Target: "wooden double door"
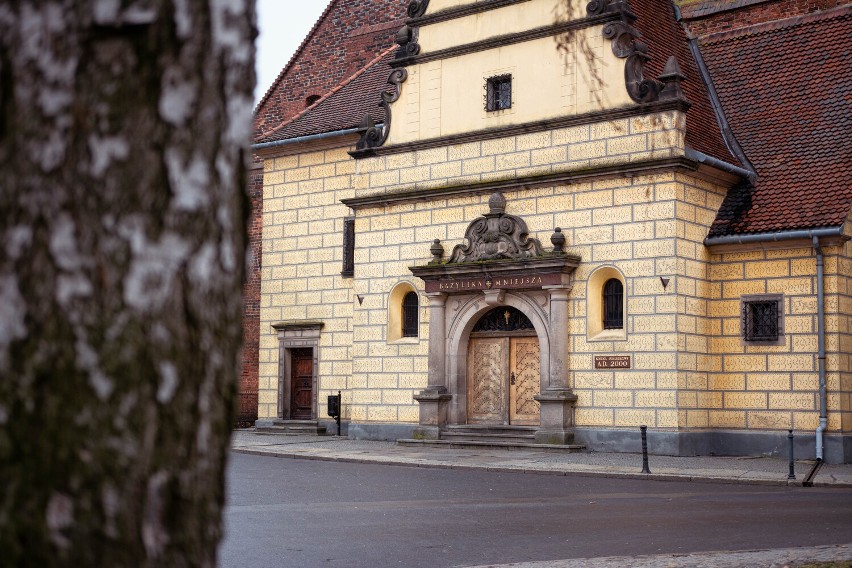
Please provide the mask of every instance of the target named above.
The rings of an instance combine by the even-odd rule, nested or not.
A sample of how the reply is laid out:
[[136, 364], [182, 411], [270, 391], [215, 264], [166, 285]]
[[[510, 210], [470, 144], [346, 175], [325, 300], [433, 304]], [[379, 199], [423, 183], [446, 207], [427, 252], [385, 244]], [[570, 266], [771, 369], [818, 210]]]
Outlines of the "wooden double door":
[[468, 351], [468, 422], [478, 424], [497, 424], [538, 425], [541, 421], [539, 404], [534, 397], [540, 393], [540, 352], [537, 336], [505, 336], [501, 337], [479, 337], [471, 338]]

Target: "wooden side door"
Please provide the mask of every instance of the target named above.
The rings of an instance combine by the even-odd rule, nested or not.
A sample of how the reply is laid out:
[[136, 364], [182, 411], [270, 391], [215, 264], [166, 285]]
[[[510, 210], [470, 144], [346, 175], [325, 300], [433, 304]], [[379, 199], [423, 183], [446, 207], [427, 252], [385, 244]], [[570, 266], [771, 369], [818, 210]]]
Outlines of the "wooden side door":
[[312, 420], [313, 354], [313, 349], [291, 349], [291, 419], [298, 420]]
[[509, 423], [519, 425], [540, 425], [540, 404], [533, 398], [540, 393], [540, 351], [537, 337], [517, 337], [510, 339], [509, 351], [510, 355], [509, 416]]
[[468, 423], [480, 423], [503, 424], [506, 419], [506, 399], [507, 391], [505, 387], [508, 373], [508, 341], [504, 338], [476, 338], [470, 340], [468, 352]]

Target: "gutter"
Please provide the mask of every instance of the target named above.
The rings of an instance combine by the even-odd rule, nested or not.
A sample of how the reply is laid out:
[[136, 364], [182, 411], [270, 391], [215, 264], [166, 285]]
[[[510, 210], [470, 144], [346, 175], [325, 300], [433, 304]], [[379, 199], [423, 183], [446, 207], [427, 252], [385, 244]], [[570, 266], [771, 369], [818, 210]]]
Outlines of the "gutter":
[[808, 478], [812, 478], [824, 459], [824, 433], [827, 428], [827, 405], [825, 327], [824, 278], [824, 263], [823, 252], [820, 246], [820, 238], [837, 237], [843, 237], [842, 226], [828, 228], [812, 229], [714, 237], [709, 237], [704, 240], [705, 246], [729, 244], [742, 244], [762, 242], [777, 242], [781, 241], [809, 239], [816, 254], [818, 349], [818, 366], [820, 407], [819, 412], [819, 424], [815, 433], [815, 442], [816, 464]]
[[756, 181], [757, 175], [753, 170], [743, 168], [708, 155], [686, 146], [684, 154], [686, 158], [738, 176], [748, 180], [753, 183]]
[[777, 242], [790, 240], [803, 239], [812, 240], [817, 239], [843, 236], [842, 226], [824, 228], [759, 233], [740, 235], [731, 235], [705, 238], [703, 244], [708, 247], [718, 245], [741, 244], [746, 244], [764, 242]]
[[353, 128], [304, 136], [293, 138], [253, 144], [250, 148], [254, 151], [291, 145], [306, 142], [325, 139], [340, 136], [362, 132], [364, 127]]

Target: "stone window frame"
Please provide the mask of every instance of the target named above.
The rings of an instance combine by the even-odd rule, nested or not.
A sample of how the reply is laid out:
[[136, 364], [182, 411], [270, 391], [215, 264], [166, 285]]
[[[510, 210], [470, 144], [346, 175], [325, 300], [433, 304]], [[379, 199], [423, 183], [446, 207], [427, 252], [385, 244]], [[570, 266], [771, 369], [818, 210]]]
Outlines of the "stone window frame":
[[[586, 300], [586, 324], [588, 341], [618, 341], [627, 339], [628, 309], [628, 289], [625, 276], [617, 267], [610, 265], [598, 266], [591, 272], [587, 281]], [[622, 328], [604, 329], [604, 285], [612, 279], [620, 281], [622, 288]]]
[[[420, 342], [422, 335], [419, 328], [423, 319], [420, 315], [419, 311], [424, 305], [420, 292], [412, 282], [406, 280], [402, 280], [393, 286], [388, 296], [387, 313], [387, 329], [386, 342], [390, 344], [393, 343], [410, 343], [414, 344]], [[416, 293], [418, 300], [418, 332], [417, 336], [403, 336], [403, 300], [410, 291]]]
[[354, 273], [355, 235], [355, 216], [348, 216], [344, 218], [343, 231], [343, 245], [342, 264], [341, 277], [346, 278], [354, 278]]
[[[784, 294], [752, 294], [740, 296], [740, 336], [741, 344], [745, 346], [782, 346], [786, 344], [786, 339], [784, 323]], [[751, 304], [775, 302], [777, 306], [776, 310], [777, 322], [777, 338], [766, 340], [760, 339], [749, 339], [747, 327], [747, 311]]]

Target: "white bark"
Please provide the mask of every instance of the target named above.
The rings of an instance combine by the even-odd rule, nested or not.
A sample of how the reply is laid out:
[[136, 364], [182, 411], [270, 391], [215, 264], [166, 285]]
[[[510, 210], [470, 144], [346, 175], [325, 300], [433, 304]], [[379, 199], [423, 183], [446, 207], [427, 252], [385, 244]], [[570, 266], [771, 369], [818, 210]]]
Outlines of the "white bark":
[[0, 547], [3, 565], [148, 566], [213, 565], [221, 528], [225, 463], [237, 381], [247, 200], [244, 193], [247, 148], [250, 140], [253, 75], [254, 0], [0, 0], [0, 395]]

